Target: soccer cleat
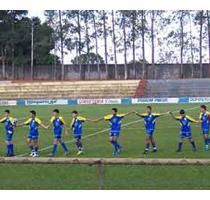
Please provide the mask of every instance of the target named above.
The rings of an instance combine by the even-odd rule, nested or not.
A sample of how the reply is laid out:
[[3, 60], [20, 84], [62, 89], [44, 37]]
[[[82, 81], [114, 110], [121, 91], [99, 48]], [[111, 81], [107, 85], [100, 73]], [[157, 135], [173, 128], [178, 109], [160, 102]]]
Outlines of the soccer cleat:
[[38, 157], [39, 156], [38, 153], [34, 152], [33, 156], [31, 157]]
[[77, 154], [78, 156], [84, 153], [82, 150], [79, 150]]
[[205, 145], [205, 151], [208, 151], [209, 149], [208, 145]]
[[181, 149], [177, 149], [176, 152], [181, 152]]
[[34, 152], [33, 151], [29, 154], [32, 158], [34, 154]]
[[122, 148], [123, 147], [119, 146], [117, 151], [119, 155], [121, 153], [122, 149]]
[[149, 151], [145, 150], [143, 151], [145, 152], [141, 153], [145, 155], [149, 153]]
[[117, 157], [119, 155], [118, 151], [114, 151], [113, 154], [114, 157]]

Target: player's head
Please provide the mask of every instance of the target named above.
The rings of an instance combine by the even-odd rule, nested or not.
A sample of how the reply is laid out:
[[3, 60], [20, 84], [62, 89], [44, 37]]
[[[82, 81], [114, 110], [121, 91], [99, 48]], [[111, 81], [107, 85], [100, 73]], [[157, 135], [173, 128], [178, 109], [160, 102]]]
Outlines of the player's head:
[[10, 113], [10, 110], [6, 109], [4, 112], [5, 117], [8, 117]]
[[182, 108], [179, 113], [181, 116], [185, 116], [185, 112]]
[[205, 105], [201, 105], [200, 107], [200, 111], [203, 112], [204, 112], [208, 109], [207, 108]]
[[150, 112], [151, 114], [152, 108], [151, 106], [147, 106], [146, 109], [146, 110], [149, 114]]
[[58, 116], [60, 112], [59, 111], [58, 109], [54, 109], [52, 113], [54, 117], [55, 116]]
[[112, 108], [112, 114], [115, 115], [116, 115], [118, 111], [117, 108]]
[[72, 114], [73, 118], [76, 118], [78, 115], [78, 111], [74, 110], [73, 112], [72, 110]]
[[36, 117], [36, 111], [32, 110], [29, 112], [29, 116], [32, 118]]

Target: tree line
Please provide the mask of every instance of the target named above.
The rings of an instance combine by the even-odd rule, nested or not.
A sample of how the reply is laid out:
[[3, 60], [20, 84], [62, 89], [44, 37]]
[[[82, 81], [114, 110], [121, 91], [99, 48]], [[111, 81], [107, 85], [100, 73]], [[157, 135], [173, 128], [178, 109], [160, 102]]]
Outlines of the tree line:
[[31, 50], [32, 46], [31, 41], [31, 27], [34, 27], [33, 56], [33, 64], [44, 64], [61, 65], [62, 71], [62, 77], [64, 77], [64, 58], [71, 54], [71, 62], [81, 68], [81, 65], [86, 64], [88, 69], [90, 65], [95, 64], [99, 73], [99, 66], [103, 64], [107, 73], [108, 64], [113, 63], [117, 71], [117, 65], [123, 63], [126, 73], [128, 64], [132, 64], [135, 69], [137, 64], [141, 63], [143, 67], [143, 77], [145, 77], [145, 68], [147, 63], [151, 63], [154, 68], [156, 63], [161, 63], [165, 64], [176, 63], [180, 65], [181, 73], [183, 75], [183, 64], [188, 63], [193, 64], [198, 63], [200, 70], [200, 75], [202, 78], [202, 63], [206, 62], [210, 63], [210, 12], [207, 10], [180, 10], [174, 11], [152, 10], [117, 10], [113, 11], [101, 10], [44, 10], [45, 19], [42, 23], [38, 17], [29, 18], [26, 10], [4, 10], [0, 12], [0, 59], [3, 66], [10, 65], [31, 64]]
[[[137, 63], [143, 64], [143, 76], [145, 76], [145, 67], [148, 62], [155, 66], [156, 63], [178, 63], [181, 67], [181, 74], [183, 74], [183, 63], [198, 63], [201, 71], [200, 75], [202, 78], [202, 62], [210, 62], [210, 12], [207, 10], [179, 10], [175, 11], [151, 10], [119, 10], [115, 11], [95, 10], [65, 10], [59, 11], [53, 10], [49, 10], [45, 12], [46, 22], [54, 29], [55, 44], [55, 48], [61, 49], [61, 63], [63, 63], [64, 49], [77, 56], [72, 61], [73, 64], [88, 64], [86, 65], [94, 64], [98, 65], [98, 70], [100, 64], [104, 64], [107, 72], [108, 63], [114, 63], [116, 68], [118, 63], [122, 63], [122, 58], [119, 59], [119, 54], [123, 54], [123, 62], [126, 70], [128, 64], [132, 64], [135, 68]], [[148, 60], [148, 54], [151, 59]]]

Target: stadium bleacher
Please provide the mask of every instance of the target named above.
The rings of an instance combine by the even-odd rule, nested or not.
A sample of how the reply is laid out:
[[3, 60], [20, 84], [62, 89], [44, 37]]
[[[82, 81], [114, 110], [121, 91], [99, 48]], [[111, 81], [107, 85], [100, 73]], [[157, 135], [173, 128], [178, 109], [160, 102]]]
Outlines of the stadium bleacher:
[[43, 99], [76, 98], [118, 98], [129, 97], [134, 96], [137, 87], [139, 83], [139, 80], [129, 80], [125, 81], [123, 80], [121, 81], [78, 81], [72, 82], [68, 81], [60, 82], [55, 81], [49, 82], [14, 82], [8, 81], [0, 82], [0, 99], [14, 100], [19, 99]]
[[[113, 98], [140, 97], [187, 97], [205, 97], [210, 96], [210, 79], [185, 79], [181, 80], [147, 80], [146, 84], [140, 84], [143, 81], [135, 80], [128, 80], [100, 81], [66, 81], [62, 82], [57, 81], [41, 82], [23, 82], [1, 81], [0, 84], [0, 99], [14, 100], [19, 99], [56, 99], [63, 98], [61, 99], [70, 98]], [[141, 85], [143, 91], [139, 91]]]
[[205, 97], [210, 96], [210, 79], [181, 79], [177, 80], [148, 80], [146, 89], [144, 95], [144, 97]]

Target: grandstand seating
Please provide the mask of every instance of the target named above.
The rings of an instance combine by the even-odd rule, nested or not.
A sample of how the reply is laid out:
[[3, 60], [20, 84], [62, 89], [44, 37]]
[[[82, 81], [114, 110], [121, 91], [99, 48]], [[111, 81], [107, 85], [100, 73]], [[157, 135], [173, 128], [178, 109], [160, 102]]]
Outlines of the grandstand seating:
[[136, 80], [96, 81], [76, 81], [72, 82], [68, 81], [60, 82], [56, 81], [44, 82], [22, 82], [0, 81], [0, 99], [8, 99], [6, 100], [15, 99], [48, 99], [71, 98], [114, 98], [137, 97], [201, 97], [210, 96], [210, 79], [185, 79], [181, 80], [148, 80], [143, 83], [143, 81]]
[[125, 80], [120, 81], [116, 80], [117, 81], [78, 81], [72, 82], [68, 81], [60, 82], [52, 82], [54, 81], [48, 82], [18, 82], [4, 81], [0, 82], [0, 99], [8, 99], [6, 100], [15, 99], [48, 99], [71, 98], [114, 98], [133, 97], [136, 91], [136, 89], [139, 83], [139, 80], [131, 80], [123, 81]]
[[148, 80], [147, 85], [147, 87], [144, 94], [144, 97], [203, 97], [210, 96], [210, 79], [182, 79], [180, 80]]

